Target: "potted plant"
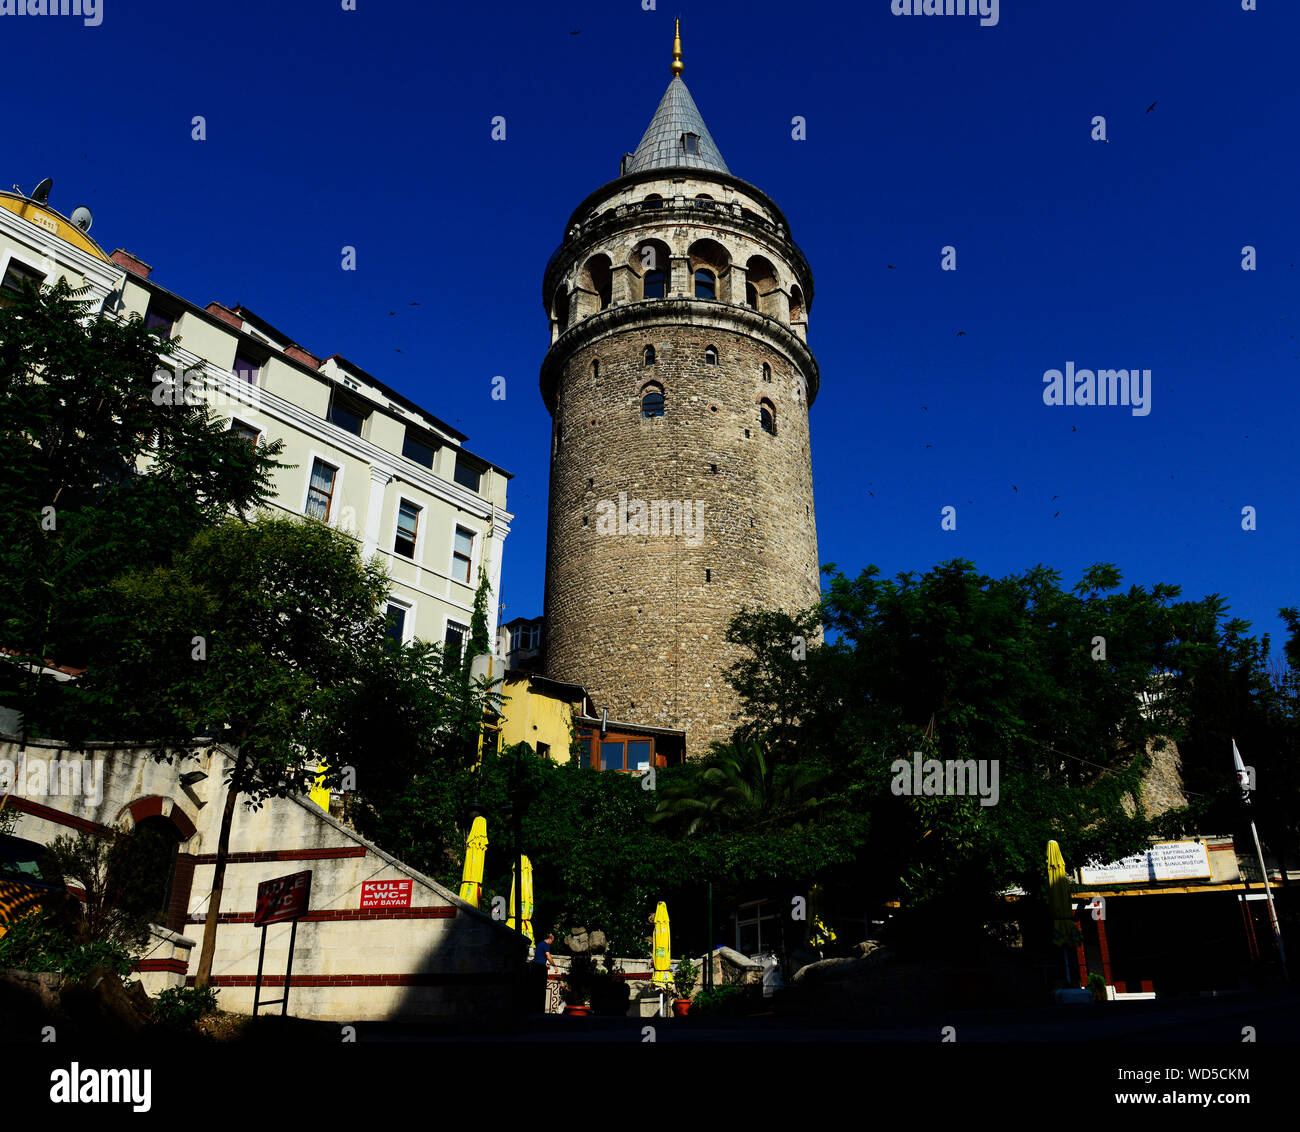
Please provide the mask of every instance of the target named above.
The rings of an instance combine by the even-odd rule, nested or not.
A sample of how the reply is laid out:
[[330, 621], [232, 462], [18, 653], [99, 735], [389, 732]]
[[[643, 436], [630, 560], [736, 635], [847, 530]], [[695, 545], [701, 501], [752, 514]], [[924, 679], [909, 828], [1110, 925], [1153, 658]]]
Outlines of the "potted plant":
[[1091, 993], [1092, 997], [1095, 1002], [1104, 1002], [1108, 1000], [1107, 984], [1103, 975], [1094, 971], [1088, 978], [1088, 989]]
[[580, 952], [571, 957], [569, 967], [563, 981], [564, 985], [563, 996], [566, 1003], [565, 1014], [579, 1016], [590, 1016], [591, 1010], [589, 1004], [595, 971], [594, 960], [588, 952]]
[[677, 996], [673, 1004], [674, 1016], [682, 1017], [687, 1015], [691, 1004], [690, 996], [700, 973], [700, 968], [688, 958], [684, 958], [679, 964], [674, 975], [674, 985]]

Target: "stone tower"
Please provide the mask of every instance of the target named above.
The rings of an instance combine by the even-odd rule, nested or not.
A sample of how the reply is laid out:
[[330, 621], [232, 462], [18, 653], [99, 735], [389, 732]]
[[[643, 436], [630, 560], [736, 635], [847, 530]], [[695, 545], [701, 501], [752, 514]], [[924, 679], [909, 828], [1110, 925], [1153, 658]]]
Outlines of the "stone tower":
[[593, 192], [574, 211], [544, 273], [543, 298], [550, 319], [551, 345], [541, 367], [540, 388], [553, 422], [545, 599], [546, 672], [554, 678], [581, 683], [613, 719], [685, 730], [688, 756], [704, 754], [710, 741], [729, 738], [739, 704], [722, 673], [735, 658], [723, 635], [738, 607], [804, 609], [820, 597], [808, 411], [818, 391], [818, 366], [805, 341], [814, 280], [781, 210], [762, 191], [731, 174], [684, 83], [679, 35], [667, 89], [635, 152], [623, 157], [619, 177]]

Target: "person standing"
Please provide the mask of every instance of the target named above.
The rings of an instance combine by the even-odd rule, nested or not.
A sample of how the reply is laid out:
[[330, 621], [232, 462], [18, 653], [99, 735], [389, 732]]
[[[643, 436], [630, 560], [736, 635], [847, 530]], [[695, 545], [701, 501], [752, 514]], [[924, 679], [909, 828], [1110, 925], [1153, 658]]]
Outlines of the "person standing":
[[554, 938], [554, 931], [548, 931], [545, 937], [536, 944], [534, 956], [529, 966], [534, 972], [534, 977], [540, 985], [543, 1001], [543, 1013], [546, 1012], [548, 997], [548, 977], [550, 968], [560, 969], [550, 954]]

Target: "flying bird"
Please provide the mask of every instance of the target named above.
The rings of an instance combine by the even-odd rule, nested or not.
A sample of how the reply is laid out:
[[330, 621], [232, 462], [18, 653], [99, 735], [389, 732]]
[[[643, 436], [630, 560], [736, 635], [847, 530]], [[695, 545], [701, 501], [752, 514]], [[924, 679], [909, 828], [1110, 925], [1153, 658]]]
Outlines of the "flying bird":
[[410, 306], [417, 306], [421, 305], [418, 301], [413, 301], [408, 304]]
[[964, 331], [958, 331], [956, 336], [963, 336], [967, 333]]
[[1154, 100], [1153, 102], [1146, 110], [1146, 114], [1152, 112], [1157, 104]]
[[887, 264], [887, 268], [892, 270], [895, 269], [895, 265], [889, 264]]
[[1018, 494], [1018, 488], [1016, 485], [1012, 485], [1013, 491], [1017, 492]]
[[1059, 517], [1060, 512], [1059, 511], [1055, 513], [1054, 514], [1053, 518]]
[[577, 30], [571, 30], [569, 34], [572, 35], [576, 35], [581, 34], [581, 30], [579, 29]]
[[401, 349], [397, 348], [395, 348], [395, 352], [402, 353], [404, 352]]

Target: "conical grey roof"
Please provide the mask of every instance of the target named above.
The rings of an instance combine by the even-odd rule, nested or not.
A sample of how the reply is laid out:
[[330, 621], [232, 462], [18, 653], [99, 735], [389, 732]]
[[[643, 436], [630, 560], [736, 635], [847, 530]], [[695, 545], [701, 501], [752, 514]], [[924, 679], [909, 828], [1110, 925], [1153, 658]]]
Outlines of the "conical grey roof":
[[[710, 134], [683, 80], [678, 76], [674, 76], [634, 154], [628, 162], [624, 172], [630, 174], [652, 169], [681, 167], [706, 169], [729, 174], [729, 170]], [[688, 152], [682, 140], [685, 134], [695, 134], [698, 138], [696, 154]]]

